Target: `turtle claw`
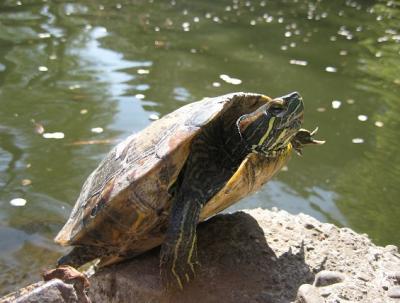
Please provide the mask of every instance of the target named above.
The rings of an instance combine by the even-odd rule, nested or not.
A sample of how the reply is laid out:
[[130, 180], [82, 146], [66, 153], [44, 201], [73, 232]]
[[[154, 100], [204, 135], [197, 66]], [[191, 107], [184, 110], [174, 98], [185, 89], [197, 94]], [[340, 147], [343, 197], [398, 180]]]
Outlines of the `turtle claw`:
[[318, 125], [310, 134], [310, 136], [312, 136], [316, 134], [318, 132], [319, 128]]

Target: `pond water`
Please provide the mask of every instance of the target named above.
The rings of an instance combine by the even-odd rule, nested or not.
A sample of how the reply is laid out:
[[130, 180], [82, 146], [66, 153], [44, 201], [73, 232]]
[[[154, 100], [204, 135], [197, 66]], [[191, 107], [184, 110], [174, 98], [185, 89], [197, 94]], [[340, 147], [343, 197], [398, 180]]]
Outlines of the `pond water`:
[[351, 228], [361, 233], [366, 233], [379, 245], [400, 244], [400, 185], [400, 97], [400, 14], [399, 1], [309, 1], [297, 0], [275, 1], [264, 0], [252, 1], [227, 0], [221, 1], [142, 1], [138, 0], [104, 1], [83, 0], [76, 1], [2, 0], [0, 6], [0, 286], [0, 295], [39, 278], [41, 270], [52, 265], [65, 250], [54, 244], [52, 239], [68, 217], [83, 182], [114, 143], [148, 125], [155, 116], [161, 116], [183, 105], [207, 96], [215, 96], [236, 91], [258, 92], [277, 97], [297, 89], [302, 95], [306, 103], [305, 128], [319, 127], [319, 137], [328, 141], [324, 146], [305, 149], [303, 157], [293, 156], [287, 168], [258, 193], [236, 205], [234, 209], [275, 206], [293, 213], [305, 212], [323, 221]]

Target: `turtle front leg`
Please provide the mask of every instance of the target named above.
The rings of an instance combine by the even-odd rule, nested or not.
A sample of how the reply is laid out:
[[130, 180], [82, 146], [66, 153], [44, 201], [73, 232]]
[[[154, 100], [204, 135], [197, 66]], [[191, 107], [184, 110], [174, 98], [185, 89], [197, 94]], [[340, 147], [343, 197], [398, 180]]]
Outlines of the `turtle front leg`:
[[202, 204], [191, 199], [185, 200], [183, 196], [179, 195], [172, 207], [169, 225], [167, 230], [166, 237], [161, 249], [161, 253], [160, 264], [162, 277], [168, 289], [177, 286], [181, 289], [195, 276], [195, 269], [198, 264], [197, 260], [196, 237], [196, 229]]

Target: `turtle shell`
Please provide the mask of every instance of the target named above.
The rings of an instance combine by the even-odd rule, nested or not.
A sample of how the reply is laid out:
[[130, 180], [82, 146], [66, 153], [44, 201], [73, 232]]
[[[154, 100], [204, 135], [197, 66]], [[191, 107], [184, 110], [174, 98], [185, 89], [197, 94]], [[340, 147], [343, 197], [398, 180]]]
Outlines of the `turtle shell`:
[[[166, 231], [173, 193], [173, 186], [191, 150], [191, 142], [209, 123], [218, 119], [225, 121], [235, 121], [244, 114], [252, 112], [271, 99], [260, 94], [235, 93], [214, 98], [208, 98], [184, 106], [154, 122], [142, 131], [129, 137], [114, 147], [87, 179], [84, 184], [79, 197], [66, 224], [55, 238], [56, 242], [62, 245], [107, 247], [109, 257], [102, 263], [112, 263], [127, 256], [139, 254], [161, 244]], [[284, 157], [272, 159], [253, 153], [248, 155], [227, 183], [202, 209], [200, 220], [204, 220], [229, 206], [250, 193], [256, 191], [266, 182], [285, 164], [291, 149], [290, 144]], [[116, 255], [111, 259], [109, 255]]]

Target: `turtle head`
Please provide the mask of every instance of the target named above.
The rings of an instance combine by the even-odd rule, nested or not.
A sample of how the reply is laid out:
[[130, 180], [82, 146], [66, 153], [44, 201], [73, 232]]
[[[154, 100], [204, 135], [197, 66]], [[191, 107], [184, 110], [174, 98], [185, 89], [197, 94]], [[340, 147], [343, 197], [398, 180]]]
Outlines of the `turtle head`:
[[252, 113], [240, 117], [237, 121], [237, 126], [241, 137], [245, 142], [248, 148], [255, 152], [263, 154], [267, 156], [273, 156], [281, 150], [285, 149], [300, 129], [303, 119], [303, 114], [304, 108], [302, 98], [296, 91], [287, 95], [273, 99], [268, 99], [267, 103], [262, 106]]

